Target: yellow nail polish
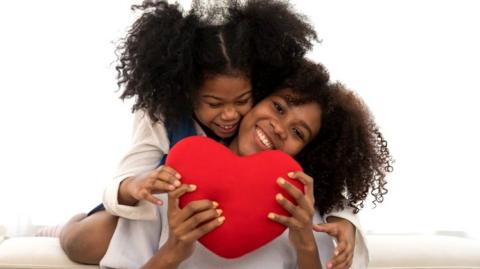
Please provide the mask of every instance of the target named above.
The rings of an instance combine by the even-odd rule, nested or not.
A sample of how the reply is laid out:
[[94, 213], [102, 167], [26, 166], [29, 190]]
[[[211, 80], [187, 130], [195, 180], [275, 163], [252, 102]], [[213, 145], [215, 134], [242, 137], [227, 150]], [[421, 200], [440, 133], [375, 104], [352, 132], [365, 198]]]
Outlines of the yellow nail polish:
[[193, 184], [190, 184], [189, 186], [189, 190], [192, 191], [196, 190], [197, 188], [197, 186]]
[[276, 216], [272, 213], [269, 213], [267, 217], [268, 217], [268, 218], [273, 220], [275, 217]]
[[214, 208], [217, 208], [219, 206], [218, 202], [213, 201], [212, 203]]
[[279, 193], [276, 195], [276, 199], [279, 201], [281, 201], [283, 199], [283, 195]]
[[225, 216], [222, 216], [218, 218], [218, 220], [221, 224], [222, 223], [225, 221]]
[[277, 179], [277, 182], [282, 185], [285, 183], [285, 179], [284, 179], [280, 177], [280, 178]]
[[288, 175], [290, 178], [293, 178], [295, 174], [294, 172], [289, 172]]
[[223, 210], [219, 209], [216, 209], [216, 211], [219, 217], [223, 212]]

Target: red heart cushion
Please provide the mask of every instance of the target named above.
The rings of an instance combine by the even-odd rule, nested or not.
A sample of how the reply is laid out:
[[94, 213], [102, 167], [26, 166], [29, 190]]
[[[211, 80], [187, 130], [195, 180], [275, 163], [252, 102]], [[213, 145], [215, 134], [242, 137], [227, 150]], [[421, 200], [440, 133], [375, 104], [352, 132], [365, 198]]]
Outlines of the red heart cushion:
[[301, 166], [290, 156], [280, 151], [265, 151], [245, 157], [239, 157], [223, 145], [209, 138], [196, 136], [184, 139], [176, 144], [170, 151], [165, 163], [177, 170], [182, 176], [181, 183], [197, 185], [197, 190], [182, 196], [180, 200], [181, 209], [190, 202], [196, 200], [207, 199], [218, 202], [226, 219], [221, 226], [199, 239], [204, 246], [221, 257], [228, 258], [237, 258], [262, 246], [279, 236], [287, 228], [267, 218], [268, 212], [274, 212], [284, 215], [290, 215], [275, 200], [276, 193], [281, 193], [289, 199], [293, 200], [276, 182], [278, 177], [282, 177], [290, 182], [303, 191], [303, 186], [299, 181], [287, 178], [288, 172], [297, 171], [302, 171]]

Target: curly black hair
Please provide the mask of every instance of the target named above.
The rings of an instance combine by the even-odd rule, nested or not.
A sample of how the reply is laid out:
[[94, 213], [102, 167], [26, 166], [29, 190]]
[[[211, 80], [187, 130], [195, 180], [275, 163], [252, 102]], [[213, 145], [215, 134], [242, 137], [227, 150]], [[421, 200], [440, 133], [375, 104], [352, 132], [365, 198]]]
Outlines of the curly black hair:
[[385, 175], [393, 170], [392, 161], [387, 144], [366, 105], [354, 92], [348, 90], [340, 83], [329, 83], [329, 74], [322, 65], [305, 60], [295, 73], [282, 84], [280, 88], [289, 88], [300, 95], [296, 103], [317, 102], [322, 109], [320, 133], [294, 158], [302, 165], [305, 172], [314, 178], [315, 207], [322, 214], [328, 213], [335, 209], [342, 209], [347, 205], [353, 208], [355, 214], [364, 207], [364, 203], [369, 193], [374, 197], [373, 204], [380, 203], [387, 192]]
[[288, 3], [278, 0], [270, 0], [228, 1], [225, 6], [203, 4], [199, 1], [194, 1], [189, 12], [185, 14], [177, 4], [170, 4], [166, 1], [154, 1], [150, 0], [131, 7], [135, 11], [140, 11], [141, 15], [134, 23], [117, 49], [119, 53], [119, 62], [116, 67], [118, 74], [118, 85], [125, 88], [121, 95], [121, 99], [136, 97], [132, 110], [145, 109], [154, 121], [158, 121], [160, 114], [165, 121], [175, 124], [193, 113], [197, 92], [206, 76], [218, 75], [244, 76], [252, 81], [254, 102], [260, 100], [271, 92], [283, 79], [294, 71], [307, 50], [311, 49], [313, 41], [317, 40], [316, 33], [305, 17], [294, 12]]

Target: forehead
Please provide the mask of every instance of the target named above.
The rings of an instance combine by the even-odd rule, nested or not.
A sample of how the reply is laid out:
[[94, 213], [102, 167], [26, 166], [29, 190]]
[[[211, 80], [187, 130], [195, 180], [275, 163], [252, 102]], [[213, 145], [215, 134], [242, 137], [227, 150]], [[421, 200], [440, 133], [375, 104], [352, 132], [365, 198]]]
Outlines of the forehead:
[[241, 76], [213, 75], [215, 76], [207, 76], [204, 80], [199, 90], [200, 97], [205, 96], [213, 96], [225, 98], [233, 98], [243, 94], [251, 91], [251, 85], [250, 81], [247, 77]]

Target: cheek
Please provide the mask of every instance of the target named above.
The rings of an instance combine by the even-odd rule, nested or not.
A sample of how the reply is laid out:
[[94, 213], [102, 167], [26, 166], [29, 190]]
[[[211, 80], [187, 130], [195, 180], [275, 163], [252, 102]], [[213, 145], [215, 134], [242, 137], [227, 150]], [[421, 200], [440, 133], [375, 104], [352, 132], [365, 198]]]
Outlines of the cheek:
[[245, 105], [237, 109], [237, 111], [242, 117], [248, 113], [252, 108], [252, 106], [250, 103], [249, 105]]
[[304, 147], [304, 144], [300, 142], [296, 141], [288, 141], [288, 142], [284, 144], [284, 148], [283, 151], [292, 157], [297, 155]]
[[206, 124], [210, 121], [215, 117], [216, 111], [208, 106], [208, 105], [201, 104], [194, 110], [195, 115], [200, 122], [204, 124]]

